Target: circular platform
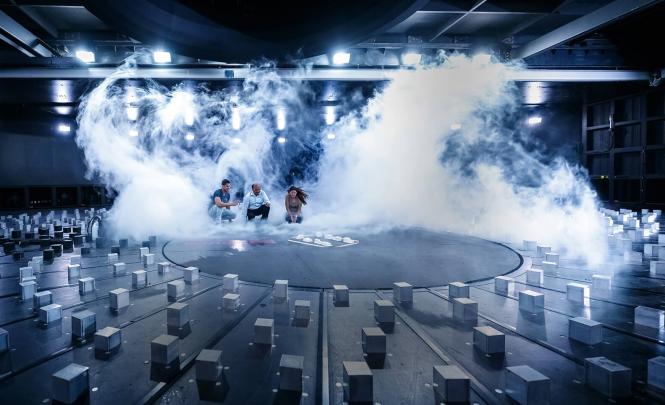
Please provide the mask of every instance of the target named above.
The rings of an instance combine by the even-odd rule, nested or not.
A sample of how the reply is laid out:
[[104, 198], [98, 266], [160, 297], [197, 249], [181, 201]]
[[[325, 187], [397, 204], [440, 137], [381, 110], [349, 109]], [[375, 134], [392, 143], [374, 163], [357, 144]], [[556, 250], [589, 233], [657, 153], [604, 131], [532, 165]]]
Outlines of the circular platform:
[[[272, 284], [275, 279], [288, 279], [291, 286], [329, 288], [334, 284], [344, 284], [353, 289], [391, 288], [394, 281], [406, 281], [417, 287], [441, 286], [453, 281], [467, 281], [492, 277], [510, 272], [521, 265], [522, 259], [516, 252], [500, 244], [472, 237], [448, 233], [432, 232], [420, 229], [406, 229], [367, 234], [355, 233], [340, 235], [310, 234], [298, 235], [253, 235], [241, 238], [199, 239], [171, 241], [163, 249], [164, 256], [174, 263], [184, 266], [196, 266], [203, 272], [219, 275], [230, 273], [238, 274], [241, 280], [268, 284]], [[326, 239], [326, 236], [344, 236], [352, 239], [340, 240]], [[316, 238], [326, 243], [316, 243]]]

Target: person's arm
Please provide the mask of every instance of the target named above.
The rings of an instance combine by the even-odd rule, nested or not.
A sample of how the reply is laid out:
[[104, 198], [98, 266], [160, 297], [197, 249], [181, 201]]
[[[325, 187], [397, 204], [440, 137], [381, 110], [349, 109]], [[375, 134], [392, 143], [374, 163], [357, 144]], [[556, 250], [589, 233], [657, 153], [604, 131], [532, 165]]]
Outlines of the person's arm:
[[268, 206], [270, 205], [270, 201], [265, 191], [261, 190], [261, 192], [263, 199], [263, 204]]
[[221, 208], [225, 208], [226, 206], [223, 202], [222, 204], [221, 198], [217, 196], [214, 199], [214, 201], [215, 205]]
[[302, 207], [303, 205], [302, 201], [298, 200], [299, 204], [298, 202], [298, 207], [297, 216], [300, 216], [301, 214]]
[[291, 215], [291, 213], [289, 209], [289, 195], [287, 194], [285, 198], [285, 208], [288, 215]]

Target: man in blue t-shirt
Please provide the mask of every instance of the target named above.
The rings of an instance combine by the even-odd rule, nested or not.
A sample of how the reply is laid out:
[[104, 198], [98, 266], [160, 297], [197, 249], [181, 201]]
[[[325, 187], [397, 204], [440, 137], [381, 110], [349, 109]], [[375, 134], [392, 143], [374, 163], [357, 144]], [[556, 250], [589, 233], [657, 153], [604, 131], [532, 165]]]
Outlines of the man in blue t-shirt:
[[221, 189], [215, 191], [212, 196], [212, 204], [209, 210], [209, 214], [219, 223], [224, 220], [228, 220], [230, 222], [236, 217], [236, 213], [230, 210], [230, 207], [237, 206], [240, 202], [236, 200], [230, 202], [230, 196], [231, 182], [227, 179], [223, 179], [221, 185]]

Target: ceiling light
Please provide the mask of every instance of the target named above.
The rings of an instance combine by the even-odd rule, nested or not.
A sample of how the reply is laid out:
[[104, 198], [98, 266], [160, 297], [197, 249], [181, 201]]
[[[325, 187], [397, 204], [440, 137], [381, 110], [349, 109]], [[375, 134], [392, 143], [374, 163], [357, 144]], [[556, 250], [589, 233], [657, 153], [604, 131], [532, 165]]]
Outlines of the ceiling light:
[[413, 65], [420, 64], [422, 58], [422, 54], [414, 52], [408, 52], [404, 54], [403, 53], [402, 60], [403, 64], [409, 65]]
[[338, 52], [333, 55], [333, 64], [336, 65], [340, 65], [347, 64], [350, 62], [350, 58], [351, 54], [347, 52]]
[[450, 129], [454, 131], [459, 130], [463, 127], [462, 126], [460, 123], [453, 123], [452, 125], [451, 123]]
[[239, 130], [241, 125], [240, 110], [236, 107], [235, 106], [232, 110], [232, 115], [231, 120], [232, 128], [235, 130]]
[[57, 127], [58, 132], [63, 133], [63, 134], [70, 133], [71, 129], [70, 125], [66, 124], [59, 124]]
[[137, 129], [130, 129], [128, 134], [129, 134], [130, 137], [138, 137], [139, 133]]
[[94, 63], [95, 61], [95, 56], [94, 52], [83, 50], [78, 50], [75, 52], [75, 56], [80, 60], [85, 63]]
[[284, 130], [286, 126], [286, 111], [281, 108], [277, 110], [276, 125], [278, 130]]
[[184, 117], [184, 121], [187, 126], [192, 126], [194, 123], [195, 118], [195, 114], [192, 108], [188, 107], [185, 111]]
[[527, 120], [528, 125], [535, 126], [533, 125], [538, 125], [542, 123], [542, 117], [540, 116], [532, 116], [527, 119]]
[[235, 144], [237, 144], [241, 143], [241, 139], [237, 137], [233, 137], [235, 138], [232, 138], [232, 142]]
[[327, 139], [332, 140], [334, 140], [336, 137], [336, 135], [332, 133], [328, 133], [327, 135]]
[[128, 107], [127, 106], [126, 111], [127, 117], [130, 121], [134, 121], [137, 120], [138, 116], [138, 107], [130, 107], [132, 106]]
[[335, 114], [335, 110], [333, 106], [327, 106], [326, 108], [325, 117], [325, 121], [327, 125], [331, 125], [335, 122], [336, 118]]
[[281, 144], [284, 144], [286, 142], [286, 138], [281, 136], [277, 138], [277, 142]]
[[171, 63], [171, 56], [170, 52], [162, 51], [154, 51], [153, 54], [153, 59], [155, 63]]
[[185, 140], [189, 141], [193, 141], [195, 139], [195, 135], [191, 132], [187, 132], [185, 136]]

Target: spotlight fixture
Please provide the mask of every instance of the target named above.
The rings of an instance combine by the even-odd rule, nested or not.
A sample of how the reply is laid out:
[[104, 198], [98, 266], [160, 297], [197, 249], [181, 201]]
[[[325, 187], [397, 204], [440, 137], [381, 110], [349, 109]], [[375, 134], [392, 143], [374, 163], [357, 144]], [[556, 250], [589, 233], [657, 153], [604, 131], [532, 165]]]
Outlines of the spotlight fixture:
[[162, 51], [154, 51], [153, 54], [153, 59], [155, 63], [162, 64], [167, 63], [171, 63], [171, 56], [170, 52]]
[[76, 58], [80, 60], [85, 63], [94, 63], [95, 61], [95, 56], [94, 52], [90, 51], [82, 50], [77, 50], [75, 53]]
[[185, 140], [189, 141], [193, 141], [195, 139], [195, 135], [191, 132], [187, 132], [185, 135]]
[[231, 120], [232, 128], [235, 130], [239, 130], [241, 126], [240, 110], [236, 107], [235, 106], [232, 110], [232, 115]]
[[276, 124], [278, 130], [284, 130], [286, 126], [286, 112], [283, 108], [279, 108], [277, 111]]
[[533, 126], [538, 125], [542, 123], [542, 117], [540, 116], [532, 116], [527, 119], [527, 124]]
[[422, 54], [414, 52], [408, 52], [402, 55], [402, 60], [403, 64], [408, 65], [415, 65], [420, 64], [420, 63], [422, 59]]
[[335, 113], [335, 110], [333, 106], [326, 106], [325, 119], [325, 121], [327, 125], [333, 125], [336, 119]]
[[130, 106], [131, 107], [127, 107], [126, 110], [127, 118], [131, 121], [136, 121], [138, 117], [138, 109], [139, 108]]
[[137, 129], [130, 129], [128, 135], [131, 137], [138, 137], [139, 133]]
[[240, 138], [236, 137], [235, 137], [231, 139], [234, 144], [240, 144], [242, 142]]
[[63, 134], [67, 134], [71, 132], [71, 128], [70, 125], [61, 123], [57, 127], [57, 131]]
[[351, 54], [347, 52], [336, 52], [333, 56], [333, 64], [336, 65], [341, 65], [348, 64], [350, 61]]
[[451, 123], [450, 129], [454, 131], [460, 130], [462, 127], [463, 126], [459, 123], [453, 123], [452, 125]]
[[286, 138], [281, 136], [277, 138], [277, 142], [281, 144], [284, 144], [286, 142]]
[[332, 140], [334, 140], [336, 137], [336, 135], [332, 133], [328, 133], [327, 135], [327, 139]]
[[195, 115], [193, 109], [190, 107], [185, 110], [184, 119], [184, 121], [187, 126], [192, 126], [194, 123], [195, 119]]

